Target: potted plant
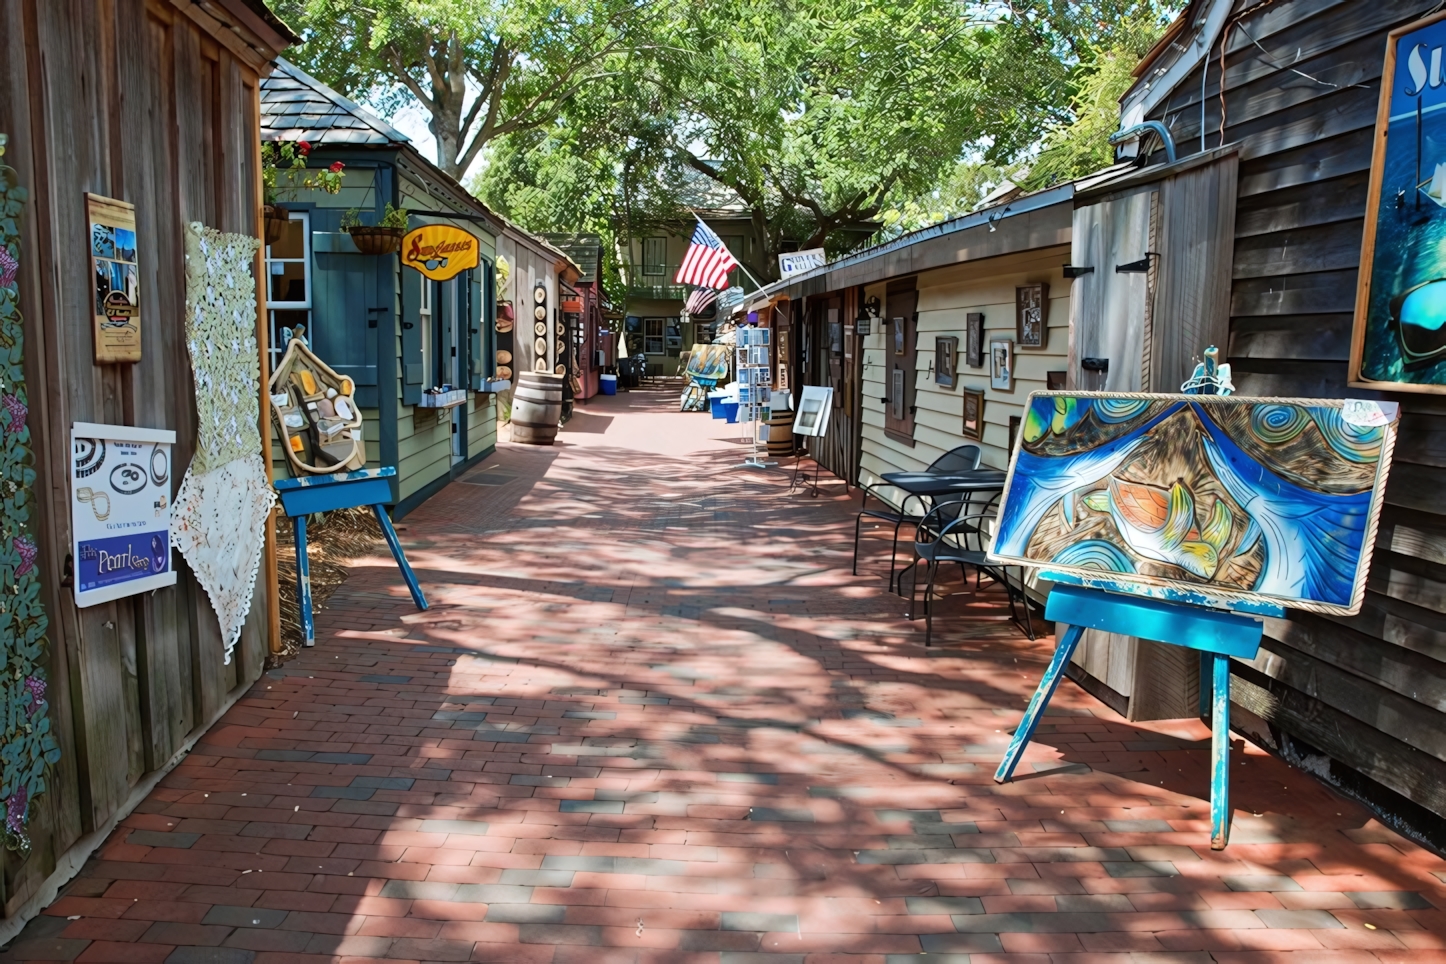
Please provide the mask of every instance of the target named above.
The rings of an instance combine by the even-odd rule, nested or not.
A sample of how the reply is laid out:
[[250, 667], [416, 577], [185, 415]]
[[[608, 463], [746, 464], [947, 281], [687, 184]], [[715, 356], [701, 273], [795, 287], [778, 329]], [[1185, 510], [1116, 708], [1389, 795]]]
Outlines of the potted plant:
[[301, 190], [320, 190], [333, 195], [338, 194], [342, 186], [344, 163], [339, 160], [323, 170], [310, 171], [307, 160], [312, 148], [308, 142], [264, 141], [261, 150], [264, 197], [264, 241], [271, 245], [281, 239], [290, 215], [280, 201], [294, 199]]
[[362, 254], [381, 255], [399, 252], [402, 238], [409, 227], [407, 210], [396, 208], [388, 201], [381, 218], [375, 226], [369, 226], [362, 223], [359, 209], [350, 209], [343, 214], [341, 228], [350, 234], [356, 247]]

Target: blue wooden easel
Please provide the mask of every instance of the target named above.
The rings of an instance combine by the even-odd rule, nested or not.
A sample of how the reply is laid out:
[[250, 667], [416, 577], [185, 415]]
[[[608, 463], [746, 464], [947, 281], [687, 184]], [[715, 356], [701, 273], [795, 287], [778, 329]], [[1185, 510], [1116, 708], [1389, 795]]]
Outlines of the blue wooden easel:
[[[1096, 629], [1194, 649], [1209, 656], [1212, 699], [1211, 849], [1222, 850], [1228, 843], [1231, 811], [1229, 803], [1229, 753], [1230, 657], [1254, 658], [1263, 634], [1263, 623], [1257, 618], [1191, 604], [1163, 601], [1092, 587], [1076, 576], [1044, 570], [1040, 578], [1077, 585], [1055, 585], [1046, 604], [1046, 617], [1064, 627], [1053, 657], [1028, 706], [994, 778], [998, 782], [1008, 782], [1036, 728], [1085, 629]], [[1280, 607], [1256, 604], [1249, 607], [1263, 615], [1284, 615]]]
[[371, 507], [417, 608], [426, 611], [428, 604], [401, 547], [384, 505], [391, 497], [390, 479], [397, 473], [393, 466], [374, 469], [363, 469], [330, 475], [278, 480], [274, 483], [284, 511], [293, 521], [297, 560], [297, 591], [300, 605], [304, 647], [315, 646], [315, 635], [307, 550], [306, 521], [309, 514], [367, 505]]

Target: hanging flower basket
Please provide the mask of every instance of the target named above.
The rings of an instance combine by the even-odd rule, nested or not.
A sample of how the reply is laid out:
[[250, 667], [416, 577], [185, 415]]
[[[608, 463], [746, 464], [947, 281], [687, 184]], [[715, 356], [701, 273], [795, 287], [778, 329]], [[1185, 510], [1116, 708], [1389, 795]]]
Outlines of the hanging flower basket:
[[357, 225], [346, 228], [357, 248], [362, 254], [379, 255], [394, 253], [399, 251], [404, 233], [403, 229], [394, 227], [366, 226]]
[[268, 204], [263, 207], [264, 223], [264, 242], [269, 245], [274, 244], [281, 240], [289, 219], [288, 210], [280, 205]]

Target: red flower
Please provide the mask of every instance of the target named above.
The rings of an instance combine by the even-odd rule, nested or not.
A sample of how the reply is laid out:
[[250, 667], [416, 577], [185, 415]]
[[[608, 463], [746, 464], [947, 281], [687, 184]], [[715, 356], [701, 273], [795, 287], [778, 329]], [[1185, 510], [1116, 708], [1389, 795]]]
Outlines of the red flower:
[[339, 173], [343, 170], [344, 166], [343, 162], [335, 161], [328, 169], [333, 173]]
[[302, 156], [308, 156], [312, 148], [308, 141], [299, 141], [298, 150]]

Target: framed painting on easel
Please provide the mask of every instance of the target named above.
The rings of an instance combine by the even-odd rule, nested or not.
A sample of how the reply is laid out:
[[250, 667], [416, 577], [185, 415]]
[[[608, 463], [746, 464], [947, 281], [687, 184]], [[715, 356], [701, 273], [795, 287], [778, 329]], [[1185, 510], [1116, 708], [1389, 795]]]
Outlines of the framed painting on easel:
[[1446, 87], [1440, 84], [1440, 62], [1446, 43], [1446, 13], [1438, 13], [1390, 32], [1387, 41], [1366, 209], [1348, 376], [1351, 386], [1394, 391], [1446, 393], [1446, 251], [1438, 242], [1446, 225], [1446, 110]]

